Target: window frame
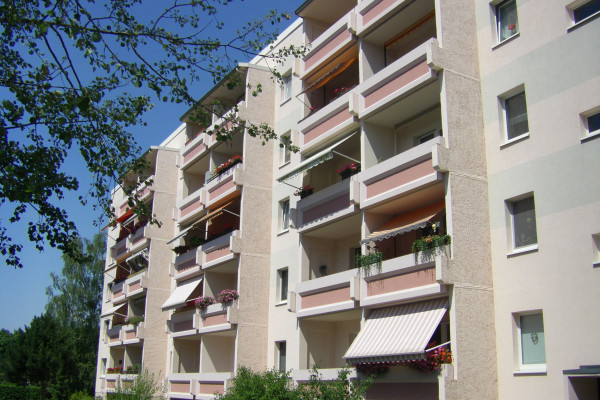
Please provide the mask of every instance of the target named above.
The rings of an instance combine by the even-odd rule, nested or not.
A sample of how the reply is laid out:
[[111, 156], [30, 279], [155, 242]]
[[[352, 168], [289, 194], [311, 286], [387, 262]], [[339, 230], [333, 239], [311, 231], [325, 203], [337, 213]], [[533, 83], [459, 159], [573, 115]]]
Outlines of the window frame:
[[[539, 247], [539, 238], [537, 232], [537, 217], [535, 211], [535, 197], [533, 192], [531, 192], [505, 201], [507, 210], [508, 221], [510, 250], [509, 255], [522, 253], [537, 250]], [[531, 199], [533, 203], [533, 225], [535, 237], [535, 242], [522, 245], [517, 245], [517, 228], [515, 220], [515, 213], [514, 208], [516, 203], [526, 201]]]
[[[589, 20], [599, 15], [600, 15], [600, 0], [588, 0], [584, 1], [578, 1], [568, 7], [570, 11], [574, 25], [577, 25]], [[590, 13], [586, 16], [582, 18], [577, 18], [577, 12], [585, 8], [595, 1], [596, 5], [599, 9]]]
[[[584, 134], [582, 138], [582, 141], [595, 137], [600, 135], [600, 107], [598, 107], [581, 114], [581, 116], [584, 129]], [[597, 123], [598, 125], [597, 129], [593, 129], [590, 125], [590, 119], [597, 119]]]
[[[285, 341], [276, 341], [277, 357], [277, 370], [280, 372], [286, 372], [287, 364], [287, 342]], [[283, 358], [283, 362], [282, 364], [282, 360]]]
[[[501, 2], [494, 5], [494, 9], [495, 7], [496, 27], [497, 43], [499, 44], [519, 35], [520, 31], [519, 26], [517, 5], [516, 0], [505, 0]], [[502, 9], [507, 7], [512, 4], [514, 4], [515, 10], [515, 28], [513, 29], [515, 32], [503, 38], [502, 29], [503, 18], [502, 17]]]
[[[547, 372], [547, 358], [545, 340], [546, 339], [543, 312], [542, 310], [535, 310], [531, 311], [515, 313], [513, 315], [514, 330], [515, 346], [515, 374], [538, 374]], [[524, 353], [523, 348], [522, 333], [523, 317], [537, 316], [538, 314], [542, 319], [542, 334], [543, 332], [544, 362], [542, 363], [524, 363], [523, 361]]]
[[291, 70], [281, 76], [282, 81], [280, 86], [281, 88], [280, 96], [281, 98], [281, 104], [285, 103], [286, 102], [290, 99], [292, 98], [292, 80], [293, 80]]
[[[283, 147], [280, 146], [279, 149], [280, 149], [279, 154], [280, 167], [289, 164], [291, 161], [291, 152], [290, 147], [281, 140], [279, 144], [283, 144]], [[291, 133], [287, 133], [282, 135], [280, 139], [284, 138], [288, 138], [287, 142], [291, 140]]]
[[287, 267], [278, 270], [278, 275], [277, 273], [278, 281], [277, 289], [278, 297], [278, 303], [282, 304], [287, 302], [288, 298], [289, 286], [289, 270]]
[[[505, 95], [501, 96], [503, 114], [504, 136], [506, 143], [511, 143], [530, 135], [529, 116], [527, 105], [526, 94], [524, 88], [519, 88], [523, 90], [518, 90]], [[527, 124], [527, 131], [517, 134], [511, 135], [511, 119], [523, 118], [521, 117], [525, 116], [525, 121]], [[525, 104], [525, 114], [512, 115], [509, 108], [511, 102], [521, 95], [523, 96], [523, 100]]]
[[279, 233], [288, 232], [290, 228], [290, 198], [285, 198], [279, 202], [278, 212], [279, 216], [279, 222], [278, 220], [279, 229]]

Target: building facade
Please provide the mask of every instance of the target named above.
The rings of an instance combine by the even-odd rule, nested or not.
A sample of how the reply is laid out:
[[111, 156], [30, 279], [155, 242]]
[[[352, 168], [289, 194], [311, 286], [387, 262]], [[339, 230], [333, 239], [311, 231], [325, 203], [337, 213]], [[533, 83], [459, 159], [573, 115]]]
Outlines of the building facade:
[[[184, 123], [159, 146], [145, 153], [149, 166], [141, 182], [152, 175], [152, 185], [138, 187], [139, 198], [148, 204], [163, 225], [160, 229], [135, 219], [120, 189], [113, 192], [117, 223], [109, 232], [96, 393], [101, 396], [134, 377], [140, 364], [164, 381], [170, 399], [207, 399], [225, 391], [238, 366], [289, 371], [295, 383], [307, 382], [315, 364], [324, 379], [334, 379], [339, 369], [349, 366], [354, 377], [375, 366], [382, 367], [366, 399], [509, 399], [530, 398], [599, 399], [600, 352], [593, 341], [600, 319], [585, 306], [600, 300], [600, 186], [593, 178], [600, 165], [600, 53], [594, 47], [600, 34], [599, 1], [577, 1], [357, 0], [308, 0], [297, 9], [298, 20], [282, 33], [274, 46], [231, 72], [243, 83], [231, 90], [224, 79], [180, 119]], [[435, 349], [451, 350], [453, 357], [436, 372], [426, 373], [407, 367], [413, 361], [429, 357]], [[299, 152], [252, 137], [250, 126], [264, 123], [299, 147]], [[273, 80], [271, 54], [289, 45], [309, 47], [302, 59], [287, 58], [276, 67], [282, 78]], [[216, 126], [235, 131], [232, 141], [219, 142], [211, 130]], [[201, 122], [197, 109], [212, 110], [212, 120]], [[263, 92], [253, 97], [251, 88], [260, 84]], [[541, 2], [547, 15], [538, 18]]]

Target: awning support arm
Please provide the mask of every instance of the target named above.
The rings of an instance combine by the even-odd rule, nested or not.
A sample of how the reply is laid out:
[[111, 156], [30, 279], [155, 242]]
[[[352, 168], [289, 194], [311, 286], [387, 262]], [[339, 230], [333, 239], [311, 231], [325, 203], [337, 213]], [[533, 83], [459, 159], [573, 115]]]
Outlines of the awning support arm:
[[302, 189], [300, 188], [295, 186], [288, 183], [284, 180], [283, 181], [279, 181], [279, 183], [282, 183], [298, 190]]
[[224, 209], [221, 211], [226, 212], [235, 216], [240, 217], [240, 215], [232, 212], [228, 210]]
[[432, 351], [436, 349], [447, 345], [451, 343], [450, 341], [447, 342], [439, 345], [425, 350], [425, 353]]
[[341, 156], [346, 158], [352, 161], [360, 164], [360, 161], [357, 160], [348, 156], [338, 152], [334, 150], [332, 150], [332, 153], [334, 153]]

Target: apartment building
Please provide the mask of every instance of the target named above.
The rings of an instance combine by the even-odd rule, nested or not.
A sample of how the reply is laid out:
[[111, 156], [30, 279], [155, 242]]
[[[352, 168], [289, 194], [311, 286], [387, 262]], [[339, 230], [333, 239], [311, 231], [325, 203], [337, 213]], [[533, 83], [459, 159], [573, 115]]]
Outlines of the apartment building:
[[[135, 220], [119, 189], [114, 195], [118, 224], [110, 228], [96, 392], [100, 397], [114, 388], [116, 380], [133, 380], [139, 363], [166, 381], [170, 399], [209, 399], [225, 391], [238, 366], [289, 371], [295, 383], [307, 382], [314, 364], [324, 379], [334, 379], [341, 368], [350, 366], [353, 376], [377, 367], [380, 371], [366, 399], [441, 399], [598, 398], [599, 355], [593, 337], [600, 319], [585, 306], [599, 299], [598, 270], [600, 263], [600, 190], [592, 175], [599, 165], [600, 53], [593, 48], [600, 34], [598, 0], [585, 1], [351, 0], [308, 0], [299, 6], [296, 21], [282, 33], [274, 46], [231, 72], [243, 83], [231, 90], [226, 77], [180, 118], [183, 124], [159, 146], [146, 152], [153, 184], [137, 190], [164, 225], [159, 229]], [[407, 368], [407, 362], [426, 358], [434, 348], [451, 350], [453, 359], [431, 374]], [[248, 125], [265, 123], [300, 148], [296, 153], [274, 141], [266, 144], [248, 134]], [[269, 55], [290, 44], [309, 46], [303, 58], [274, 63]], [[236, 130], [230, 142], [215, 141], [214, 126]], [[199, 123], [197, 109], [213, 110], [212, 120]], [[272, 79], [271, 67], [283, 75], [280, 82]], [[413, 253], [414, 242], [429, 249]], [[263, 93], [250, 95], [259, 83]], [[547, 15], [539, 18], [541, 2]]]

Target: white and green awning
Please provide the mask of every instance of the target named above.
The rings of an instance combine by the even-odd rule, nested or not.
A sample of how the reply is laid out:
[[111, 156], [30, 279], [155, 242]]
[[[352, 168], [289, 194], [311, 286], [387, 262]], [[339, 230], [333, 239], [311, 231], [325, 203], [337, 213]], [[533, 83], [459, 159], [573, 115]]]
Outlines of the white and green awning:
[[[334, 153], [333, 149], [340, 145], [354, 135], [357, 132], [355, 132], [342, 139], [330, 146], [310, 157], [302, 162], [294, 169], [278, 178], [277, 181], [281, 183], [294, 177], [320, 164], [333, 158]], [[345, 156], [343, 157], [350, 158]]]

